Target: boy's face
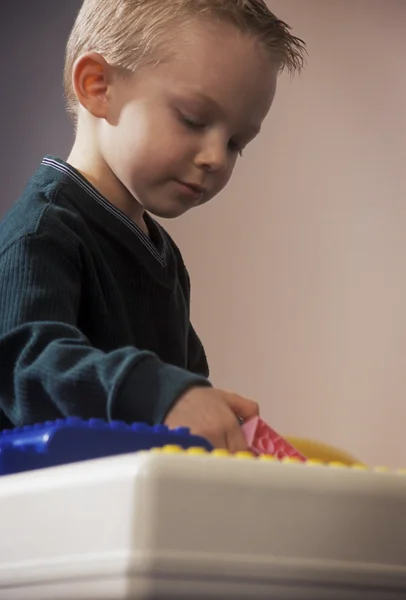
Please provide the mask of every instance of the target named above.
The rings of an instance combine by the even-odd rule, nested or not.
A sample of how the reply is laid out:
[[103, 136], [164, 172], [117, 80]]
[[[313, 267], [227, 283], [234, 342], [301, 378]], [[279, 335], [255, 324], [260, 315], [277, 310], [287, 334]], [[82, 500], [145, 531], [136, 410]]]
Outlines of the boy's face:
[[140, 67], [130, 78], [116, 78], [109, 91], [109, 118], [100, 122], [100, 145], [102, 154], [111, 171], [130, 193], [125, 203], [129, 214], [135, 199], [145, 209], [159, 217], [177, 217], [191, 208], [209, 201], [223, 189], [229, 180], [240, 153], [256, 135], [271, 106], [274, 97], [279, 65], [272, 64], [266, 52], [257, 42], [229, 24], [204, 22], [186, 25], [175, 34], [176, 51], [156, 65]]

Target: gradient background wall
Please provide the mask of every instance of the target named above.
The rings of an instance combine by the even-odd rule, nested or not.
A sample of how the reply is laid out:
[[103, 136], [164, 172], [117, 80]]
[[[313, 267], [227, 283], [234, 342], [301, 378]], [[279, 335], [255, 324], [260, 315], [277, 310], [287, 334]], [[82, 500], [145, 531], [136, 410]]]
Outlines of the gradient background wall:
[[[406, 2], [402, 0], [269, 0], [269, 7], [294, 26], [295, 33], [306, 39], [310, 56], [307, 69], [299, 79], [282, 76], [275, 105], [261, 136], [245, 154], [229, 187], [212, 203], [167, 226], [182, 248], [192, 276], [194, 321], [207, 347], [215, 384], [255, 397], [261, 403], [264, 416], [280, 431], [319, 438], [343, 447], [372, 463], [406, 466], [406, 202]], [[66, 158], [74, 137], [64, 111], [61, 82], [64, 43], [81, 1], [16, 0], [0, 7], [1, 139], [1, 174], [0, 214], [14, 201], [44, 154], [51, 153]]]

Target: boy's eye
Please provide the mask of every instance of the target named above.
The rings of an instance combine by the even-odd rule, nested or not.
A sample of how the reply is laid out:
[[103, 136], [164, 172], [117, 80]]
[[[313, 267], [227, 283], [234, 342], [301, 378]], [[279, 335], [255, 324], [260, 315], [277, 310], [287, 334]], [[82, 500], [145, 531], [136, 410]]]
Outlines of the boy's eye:
[[241, 157], [243, 154], [243, 148], [235, 141], [234, 140], [230, 140], [229, 145], [229, 149], [233, 152], [237, 152]]
[[[190, 129], [195, 130], [201, 130], [206, 127], [206, 123], [205, 123], [187, 115], [180, 113], [180, 117], [181, 121], [184, 125]], [[228, 146], [230, 151], [238, 153], [241, 157], [243, 154], [243, 149], [239, 143], [234, 140], [230, 140]]]
[[191, 117], [184, 115], [182, 115], [182, 120], [185, 125], [190, 128], [195, 129], [203, 129], [205, 126], [205, 124]]

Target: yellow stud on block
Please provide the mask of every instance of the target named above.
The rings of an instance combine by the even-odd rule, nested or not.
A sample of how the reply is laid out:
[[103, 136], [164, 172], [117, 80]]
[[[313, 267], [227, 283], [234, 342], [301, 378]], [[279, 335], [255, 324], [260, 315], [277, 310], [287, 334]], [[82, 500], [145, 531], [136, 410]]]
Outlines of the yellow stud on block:
[[230, 457], [231, 455], [229, 451], [225, 449], [215, 449], [211, 452], [211, 456], [218, 457]]
[[173, 445], [167, 445], [162, 448], [162, 452], [165, 453], [169, 454], [182, 453], [184, 452], [184, 450], [181, 446]]
[[302, 464], [302, 461], [296, 457], [292, 457], [286, 456], [288, 457], [283, 457], [281, 460], [282, 463], [287, 464]]
[[326, 462], [320, 459], [308, 459], [305, 464], [309, 465], [310, 466], [326, 466]]
[[258, 457], [259, 459], [259, 460], [271, 462], [277, 462], [278, 460], [275, 456], [266, 454], [263, 454]]
[[255, 458], [255, 456], [252, 452], [248, 451], [242, 451], [234, 454], [235, 457], [239, 459], [251, 459]]
[[368, 470], [368, 466], [362, 463], [356, 463], [352, 465], [351, 464], [351, 468], [355, 470], [362, 471], [366, 471]]
[[374, 472], [382, 473], [386, 473], [390, 472], [390, 471], [389, 467], [383, 466], [377, 466], [374, 468]]
[[187, 449], [186, 452], [189, 455], [205, 455], [209, 452], [204, 448], [200, 447], [191, 447]]

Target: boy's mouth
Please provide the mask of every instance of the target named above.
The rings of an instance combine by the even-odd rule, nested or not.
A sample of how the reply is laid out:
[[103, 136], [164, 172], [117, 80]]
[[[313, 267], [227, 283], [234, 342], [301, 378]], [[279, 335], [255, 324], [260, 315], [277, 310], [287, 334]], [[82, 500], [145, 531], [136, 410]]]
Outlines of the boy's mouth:
[[188, 193], [192, 194], [197, 197], [200, 197], [206, 193], [206, 188], [198, 184], [180, 181], [176, 182], [182, 187], [185, 192], [190, 192]]

